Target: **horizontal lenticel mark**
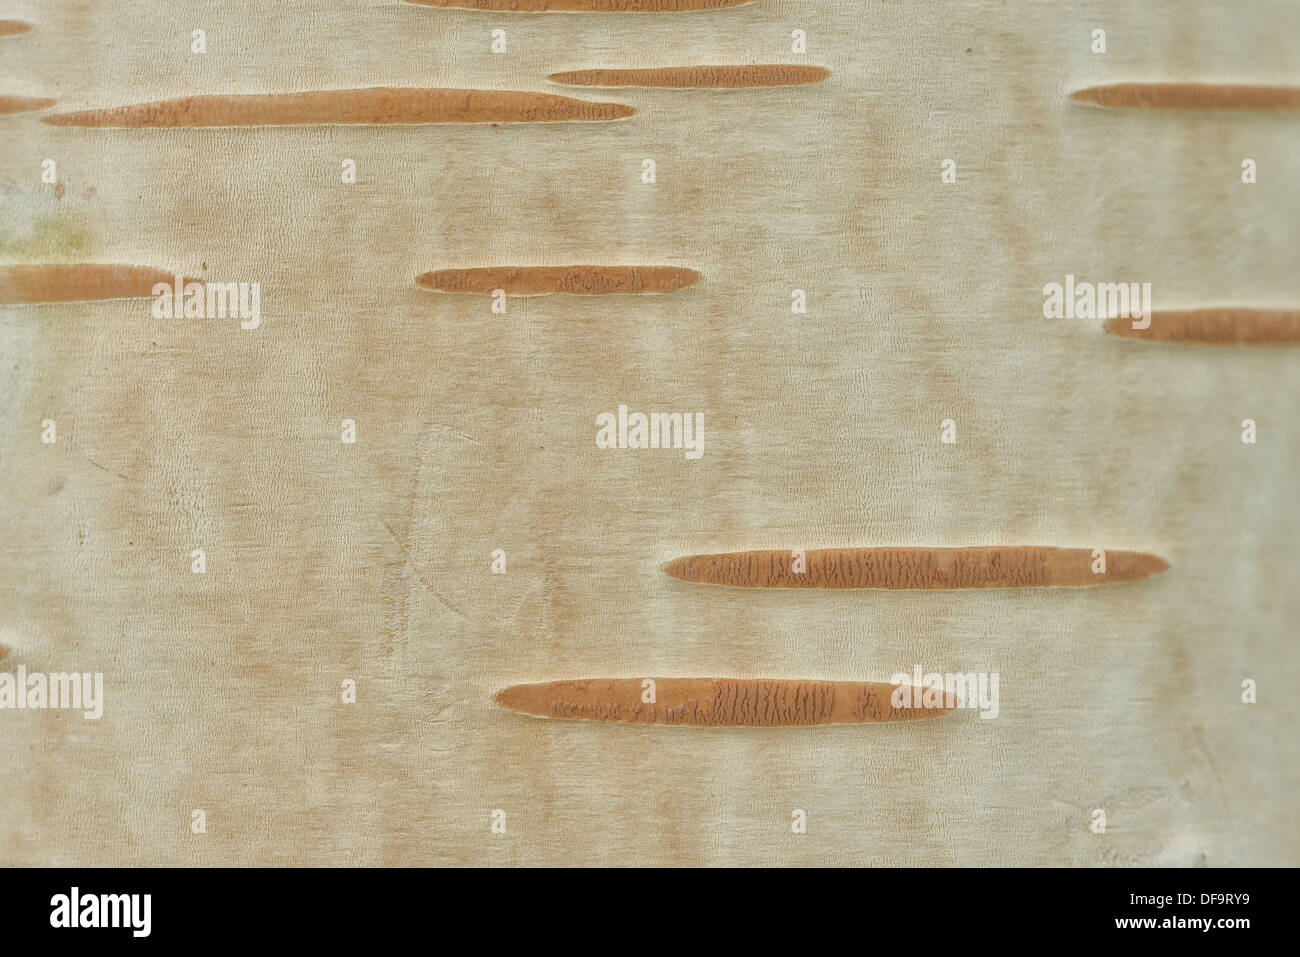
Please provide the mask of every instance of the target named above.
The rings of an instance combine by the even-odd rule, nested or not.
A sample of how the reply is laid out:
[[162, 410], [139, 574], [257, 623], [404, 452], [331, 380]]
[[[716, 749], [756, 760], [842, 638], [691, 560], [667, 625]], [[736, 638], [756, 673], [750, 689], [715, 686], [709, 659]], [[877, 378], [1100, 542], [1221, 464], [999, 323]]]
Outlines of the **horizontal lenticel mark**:
[[956, 707], [955, 695], [934, 690], [928, 699], [920, 696], [896, 708], [892, 699], [897, 686], [887, 683], [766, 679], [698, 678], [653, 678], [654, 702], [643, 700], [649, 696], [645, 678], [602, 678], [517, 685], [502, 690], [494, 698], [501, 707], [538, 717], [611, 721], [620, 723], [712, 727], [773, 727], [871, 723], [926, 719], [947, 713]]
[[723, 89], [765, 87], [811, 84], [823, 81], [831, 74], [822, 67], [778, 64], [777, 65], [697, 66], [633, 69], [591, 69], [551, 74], [548, 79], [556, 84], [579, 86], [606, 87], [703, 88]]
[[32, 26], [25, 22], [17, 20], [0, 20], [0, 38], [16, 36], [24, 34], [31, 31]]
[[670, 293], [693, 286], [700, 281], [700, 274], [690, 269], [665, 266], [615, 266], [575, 265], [574, 266], [494, 267], [437, 270], [422, 274], [416, 278], [417, 285], [424, 289], [447, 293], [492, 294], [502, 289], [507, 295], [528, 296], [556, 294], [593, 295]]
[[717, 9], [748, 4], [755, 0], [404, 0], [408, 3], [426, 6], [506, 12], [620, 12], [634, 13], [683, 12]]
[[56, 100], [52, 99], [4, 95], [0, 95], [0, 115], [6, 115], [43, 110], [55, 105]]
[[103, 300], [151, 297], [154, 284], [165, 283], [171, 288], [176, 280], [174, 274], [148, 267], [112, 264], [37, 264], [0, 266], [0, 304], [10, 305]]
[[892, 589], [944, 589], [1090, 586], [1141, 579], [1163, 572], [1169, 564], [1153, 554], [1105, 550], [1105, 572], [1093, 573], [1093, 549], [1031, 546], [996, 546], [992, 547], [942, 548], [902, 547], [813, 549], [803, 551], [803, 571], [796, 571], [794, 550], [765, 550], [692, 556], [675, 559], [663, 567], [668, 575], [687, 582], [751, 588]]
[[1103, 326], [1108, 333], [1124, 338], [1157, 342], [1221, 345], [1300, 344], [1300, 311], [1226, 308], [1209, 308], [1197, 310], [1152, 312], [1149, 326], [1144, 329], [1134, 329], [1132, 318], [1122, 317], [1108, 319]]
[[1188, 83], [1121, 83], [1082, 89], [1071, 94], [1071, 99], [1096, 106], [1124, 108], [1191, 110], [1241, 110], [1280, 111], [1300, 109], [1300, 88], [1268, 86]]
[[393, 88], [372, 88], [283, 94], [209, 95], [106, 109], [57, 114], [42, 118], [45, 123], [63, 126], [137, 128], [474, 123], [535, 123], [614, 120], [634, 115], [634, 108], [614, 103], [593, 102], [550, 94], [515, 91]]

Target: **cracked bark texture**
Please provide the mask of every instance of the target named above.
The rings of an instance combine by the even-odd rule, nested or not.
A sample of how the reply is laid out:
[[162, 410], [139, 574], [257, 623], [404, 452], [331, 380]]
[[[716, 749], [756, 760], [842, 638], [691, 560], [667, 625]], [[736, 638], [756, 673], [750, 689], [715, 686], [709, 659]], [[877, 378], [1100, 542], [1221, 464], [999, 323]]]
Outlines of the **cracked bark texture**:
[[1147, 109], [1202, 110], [1290, 111], [1300, 109], [1300, 87], [1281, 87], [1232, 84], [1190, 83], [1146, 83], [1130, 82], [1087, 88], [1070, 94], [1075, 101], [1105, 107]]
[[1300, 312], [1292, 310], [1270, 310], [1214, 308], [1193, 310], [1153, 312], [1147, 329], [1133, 329], [1131, 318], [1114, 317], [1106, 321], [1105, 330], [1114, 336], [1142, 341], [1218, 345], [1275, 345], [1300, 343]]
[[491, 267], [435, 270], [416, 276], [416, 284], [423, 289], [446, 293], [468, 293], [489, 295], [500, 289], [508, 295], [529, 296], [560, 294], [588, 296], [669, 293], [689, 288], [700, 281], [700, 274], [691, 269], [657, 266], [635, 267], [581, 265], [558, 267]]
[[32, 97], [9, 95], [0, 95], [0, 115], [18, 114], [43, 110], [55, 105], [56, 100], [48, 98]]
[[669, 576], [689, 582], [750, 588], [896, 589], [939, 589], [1079, 587], [1138, 580], [1164, 571], [1169, 564], [1157, 556], [1134, 552], [1106, 550], [1106, 572], [1092, 572], [1093, 550], [1028, 546], [1024, 547], [914, 548], [849, 548], [805, 550], [806, 571], [795, 571], [795, 553], [791, 550], [766, 550], [683, 557], [669, 562], [663, 569]]
[[821, 67], [783, 64], [759, 65], [694, 66], [629, 69], [593, 69], [551, 74], [548, 79], [557, 84], [600, 87], [706, 88], [723, 89], [804, 85], [822, 82], [829, 76], [829, 71]]
[[231, 94], [202, 95], [173, 100], [56, 114], [42, 118], [45, 123], [56, 126], [140, 128], [341, 125], [385, 125], [588, 122], [605, 121], [629, 117], [636, 111], [620, 104], [593, 102], [549, 94], [500, 90], [373, 88], [295, 93], [243, 95]]
[[644, 702], [644, 678], [578, 680], [514, 686], [498, 693], [495, 700], [503, 707], [538, 717], [608, 721], [618, 723], [707, 727], [775, 727], [889, 722], [926, 719], [943, 715], [956, 708], [954, 697], [941, 695], [935, 699], [936, 707], [894, 707], [890, 699], [896, 687], [887, 683], [808, 681], [781, 679], [655, 678], [655, 702]]
[[0, 266], [0, 304], [30, 304], [152, 297], [155, 284], [162, 283], [174, 288], [175, 274], [149, 267], [102, 264], [40, 264]]

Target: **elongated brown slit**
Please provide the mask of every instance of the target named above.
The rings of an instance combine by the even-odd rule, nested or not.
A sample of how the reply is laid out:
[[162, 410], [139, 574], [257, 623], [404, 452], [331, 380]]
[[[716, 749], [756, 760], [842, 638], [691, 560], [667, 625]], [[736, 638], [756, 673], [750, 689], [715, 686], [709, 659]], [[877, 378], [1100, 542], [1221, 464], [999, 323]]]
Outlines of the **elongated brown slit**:
[[700, 281], [700, 274], [690, 269], [664, 266], [644, 266], [634, 267], [577, 265], [561, 267], [494, 267], [438, 270], [421, 274], [415, 281], [421, 288], [448, 293], [494, 294], [498, 289], [515, 296], [532, 296], [553, 294], [594, 295], [671, 293], [693, 286]]
[[748, 4], [755, 0], [404, 0], [412, 5], [505, 12], [601, 12], [656, 13], [683, 12], [717, 9]]
[[1108, 319], [1103, 326], [1108, 333], [1124, 338], [1157, 342], [1220, 345], [1300, 344], [1300, 311], [1211, 308], [1197, 310], [1152, 312], [1148, 329], [1134, 329], [1132, 318], [1122, 317]]
[[153, 268], [118, 264], [36, 264], [0, 266], [0, 304], [8, 305], [120, 299], [152, 296], [154, 284], [165, 283], [171, 288], [176, 278], [173, 274]]
[[382, 125], [460, 123], [536, 123], [615, 120], [633, 115], [636, 110], [623, 104], [595, 102], [542, 93], [511, 91], [439, 89], [372, 88], [283, 94], [209, 95], [106, 109], [57, 114], [43, 118], [43, 122], [63, 126], [133, 128], [329, 125]]
[[1188, 83], [1121, 83], [1083, 89], [1070, 94], [1074, 100], [1092, 105], [1121, 108], [1192, 110], [1231, 110], [1284, 111], [1300, 109], [1300, 88], [1268, 86]]
[[1092, 549], [1027, 546], [996, 546], [956, 548], [897, 547], [751, 551], [682, 557], [668, 563], [663, 570], [672, 577], [689, 582], [749, 588], [896, 589], [944, 589], [1090, 586], [1143, 579], [1165, 570], [1169, 564], [1155, 555], [1125, 551], [1104, 551], [1105, 572], [1092, 571], [1099, 562]]
[[[610, 721], [620, 723], [712, 727], [769, 727], [888, 722], [934, 718], [956, 708], [955, 695], [935, 688], [925, 695], [924, 689], [905, 688], [886, 683], [773, 679], [690, 678], [605, 678], [516, 685], [499, 692], [494, 699], [503, 707], [537, 717]], [[647, 701], [652, 689], [654, 702]], [[898, 707], [893, 700], [898, 691]]]
[[823, 81], [831, 74], [822, 67], [779, 64], [774, 65], [701, 66], [631, 69], [591, 69], [551, 74], [548, 79], [557, 84], [578, 86], [607, 87], [704, 88], [726, 89], [813, 84]]
[[16, 36], [24, 34], [31, 31], [31, 25], [25, 22], [17, 20], [0, 20], [0, 38]]
[[55, 105], [56, 100], [52, 99], [4, 95], [0, 95], [0, 115], [8, 115], [43, 110]]

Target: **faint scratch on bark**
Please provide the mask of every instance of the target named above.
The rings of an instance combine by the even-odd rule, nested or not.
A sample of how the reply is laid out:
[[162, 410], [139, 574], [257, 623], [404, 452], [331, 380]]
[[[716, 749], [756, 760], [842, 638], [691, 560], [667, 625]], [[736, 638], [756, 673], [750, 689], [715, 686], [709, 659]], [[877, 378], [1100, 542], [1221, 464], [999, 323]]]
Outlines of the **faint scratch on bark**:
[[450, 427], [435, 423], [428, 426], [430, 431], [436, 431], [453, 436], [476, 445], [481, 445], [478, 441], [467, 434], [458, 431]]
[[137, 481], [119, 472], [113, 471], [102, 465], [93, 459], [87, 454], [83, 452], [83, 456], [93, 465], [108, 474], [110, 474], [129, 482]]
[[441, 605], [463, 621], [469, 621], [459, 610], [441, 596], [439, 592], [423, 577], [415, 566], [407, 545], [385, 521], [384, 526], [400, 549], [405, 559], [403, 573], [409, 571], [429, 594]]

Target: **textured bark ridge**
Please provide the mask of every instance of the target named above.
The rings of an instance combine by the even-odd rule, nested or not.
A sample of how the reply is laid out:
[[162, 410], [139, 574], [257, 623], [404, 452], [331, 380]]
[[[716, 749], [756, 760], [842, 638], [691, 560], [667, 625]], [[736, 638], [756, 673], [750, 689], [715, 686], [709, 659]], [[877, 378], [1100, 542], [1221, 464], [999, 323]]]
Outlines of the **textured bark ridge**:
[[493, 11], [520, 12], [573, 11], [596, 12], [682, 12], [717, 9], [748, 4], [755, 0], [404, 0], [415, 5]]
[[28, 304], [150, 297], [155, 283], [166, 283], [172, 289], [175, 279], [173, 274], [153, 268], [128, 265], [98, 264], [39, 264], [0, 266], [0, 305]]
[[1070, 95], [1076, 101], [1106, 107], [1155, 109], [1284, 111], [1300, 109], [1300, 88], [1269, 86], [1180, 83], [1122, 83], [1082, 89]]
[[47, 109], [56, 103], [54, 99], [0, 95], [0, 115], [7, 115]]
[[0, 38], [15, 36], [27, 33], [32, 29], [31, 25], [25, 22], [16, 20], [0, 20]]
[[829, 71], [821, 67], [780, 64], [776, 65], [702, 66], [633, 69], [591, 69], [551, 74], [548, 79], [554, 83], [566, 85], [604, 87], [713, 88], [720, 89], [801, 85], [821, 82], [829, 76]]
[[380, 88], [280, 94], [208, 95], [106, 109], [57, 114], [43, 118], [43, 122], [64, 126], [135, 128], [325, 125], [383, 125], [461, 123], [534, 123], [614, 120], [634, 115], [635, 109], [621, 104], [594, 102], [543, 93], [507, 91], [440, 89]]
[[1030, 546], [1000, 546], [960, 548], [843, 548], [804, 551], [806, 570], [795, 572], [795, 553], [790, 550], [766, 550], [683, 557], [669, 562], [663, 570], [672, 577], [691, 582], [753, 588], [896, 589], [942, 589], [1086, 586], [1142, 579], [1165, 570], [1169, 564], [1155, 555], [1122, 551], [1106, 551], [1106, 573], [1093, 573], [1093, 550]]
[[646, 678], [561, 681], [513, 686], [498, 693], [495, 699], [500, 706], [538, 717], [611, 721], [621, 723], [713, 727], [770, 727], [868, 723], [913, 720], [937, 717], [956, 708], [955, 696], [936, 690], [930, 707], [894, 708], [890, 700], [896, 686], [886, 683], [876, 683], [759, 679], [699, 678], [654, 678], [655, 702], [644, 702]]
[[1300, 344], [1300, 311], [1213, 308], [1200, 310], [1152, 312], [1150, 326], [1145, 329], [1132, 329], [1132, 319], [1121, 317], [1108, 319], [1105, 324], [1106, 332], [1129, 339], [1164, 342], [1221, 345], [1248, 344]]
[[425, 273], [416, 278], [417, 285], [428, 290], [449, 293], [493, 294], [497, 290], [503, 290], [507, 295], [528, 296], [555, 294], [588, 295], [672, 293], [695, 285], [700, 281], [700, 274], [690, 269], [662, 266], [617, 267], [611, 266], [577, 265], [558, 267], [495, 267], [439, 270]]

